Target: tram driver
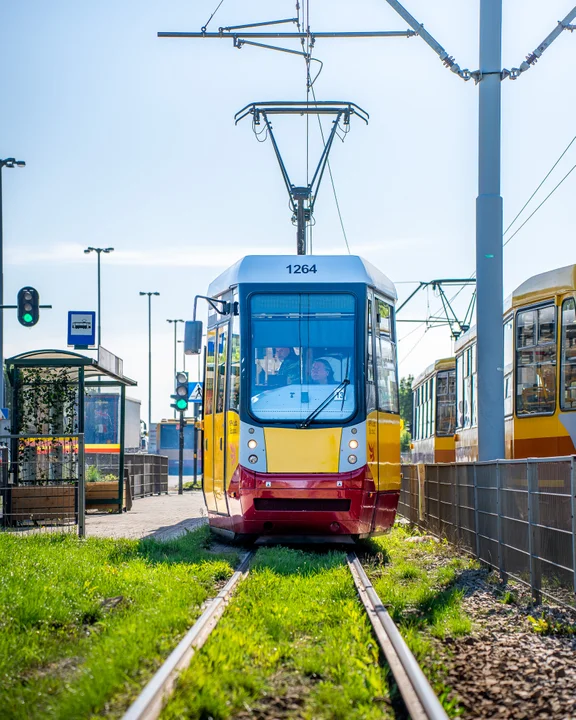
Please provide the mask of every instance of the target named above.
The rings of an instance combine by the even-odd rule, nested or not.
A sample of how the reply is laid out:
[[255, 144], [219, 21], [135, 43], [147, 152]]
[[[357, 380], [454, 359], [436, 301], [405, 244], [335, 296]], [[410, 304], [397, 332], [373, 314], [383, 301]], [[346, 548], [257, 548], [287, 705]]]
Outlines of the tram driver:
[[275, 356], [281, 363], [276, 376], [279, 380], [279, 384], [294, 384], [300, 382], [300, 361], [299, 357], [295, 352], [293, 347], [277, 347], [275, 350]]

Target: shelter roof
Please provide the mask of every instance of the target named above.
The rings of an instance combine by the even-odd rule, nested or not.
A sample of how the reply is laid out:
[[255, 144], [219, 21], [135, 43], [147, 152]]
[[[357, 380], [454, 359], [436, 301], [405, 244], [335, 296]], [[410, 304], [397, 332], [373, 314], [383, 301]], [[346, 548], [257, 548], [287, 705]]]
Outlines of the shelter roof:
[[85, 380], [102, 378], [104, 377], [126, 386], [137, 386], [136, 381], [101, 366], [96, 359], [66, 350], [45, 349], [26, 352], [7, 359], [5, 364], [8, 366], [24, 368], [29, 367], [44, 368], [69, 368], [71, 377], [78, 379], [79, 368], [84, 368]]

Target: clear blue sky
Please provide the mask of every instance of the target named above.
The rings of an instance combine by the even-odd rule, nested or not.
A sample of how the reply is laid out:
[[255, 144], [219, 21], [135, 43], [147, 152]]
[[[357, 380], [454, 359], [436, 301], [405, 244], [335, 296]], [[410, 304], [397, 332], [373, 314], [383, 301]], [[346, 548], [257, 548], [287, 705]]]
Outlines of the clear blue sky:
[[[39, 289], [42, 301], [53, 304], [34, 329], [21, 329], [12, 313], [5, 313], [5, 355], [41, 347], [66, 347], [66, 311], [96, 308], [96, 260], [81, 251], [88, 245], [116, 247], [115, 253], [103, 259], [103, 345], [124, 359], [126, 374], [138, 380], [144, 418], [147, 414], [147, 303], [138, 291], [160, 291], [153, 303], [154, 365], [153, 419], [171, 415], [173, 333], [165, 318], [191, 318], [193, 294], [205, 292], [210, 279], [244, 253], [293, 252], [296, 246], [285, 191], [270, 144], [257, 144], [247, 121], [235, 128], [232, 115], [249, 101], [305, 97], [303, 60], [294, 56], [247, 47], [238, 52], [229, 41], [158, 40], [159, 30], [199, 31], [218, 1], [148, 0], [8, 0], [0, 9], [0, 67], [3, 104], [0, 114], [0, 157], [16, 156], [27, 161], [25, 170], [4, 170], [5, 301], [14, 300], [18, 289], [28, 283]], [[355, 122], [344, 144], [336, 142], [331, 158], [336, 188], [352, 252], [366, 256], [397, 283], [401, 298], [412, 289], [405, 281], [469, 275], [473, 271], [477, 158], [477, 87], [450, 74], [420, 38], [375, 40], [318, 40], [315, 51], [325, 67], [315, 86], [318, 99], [354, 100], [370, 113], [370, 125]], [[510, 221], [576, 133], [573, 81], [576, 37], [565, 32], [534, 68], [518, 80], [503, 82], [503, 190], [506, 221]], [[572, 205], [576, 172], [505, 249], [505, 287], [507, 293], [532, 273], [575, 262]], [[465, 68], [478, 68], [478, 2], [406, 0], [406, 6]], [[505, 2], [504, 67], [518, 66], [571, 8], [571, 0], [509, 0]], [[311, 29], [406, 29], [406, 25], [383, 0], [311, 0]], [[451, 353], [448, 331], [418, 329], [400, 343], [401, 373], [418, 372], [435, 357]], [[294, 2], [225, 0], [209, 28], [294, 16]], [[346, 252], [329, 181], [327, 177], [317, 203], [314, 249], [320, 253]], [[304, 181], [306, 160], [303, 122], [295, 118], [276, 126], [295, 183]], [[576, 162], [576, 142], [550, 180], [549, 190]], [[426, 313], [426, 295], [413, 305], [412, 318]], [[311, 163], [317, 155], [319, 133], [311, 132]], [[439, 300], [429, 296], [430, 308], [435, 311]]]

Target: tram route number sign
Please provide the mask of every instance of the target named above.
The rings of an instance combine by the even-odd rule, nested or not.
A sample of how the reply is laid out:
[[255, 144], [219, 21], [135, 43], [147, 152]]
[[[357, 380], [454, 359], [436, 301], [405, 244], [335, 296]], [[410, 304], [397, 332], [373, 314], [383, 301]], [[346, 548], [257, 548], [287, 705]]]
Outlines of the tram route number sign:
[[96, 313], [92, 311], [68, 311], [68, 345], [83, 348], [87, 348], [95, 344], [96, 327]]
[[189, 392], [188, 403], [194, 403], [201, 404], [203, 397], [203, 382], [189, 382], [188, 386]]

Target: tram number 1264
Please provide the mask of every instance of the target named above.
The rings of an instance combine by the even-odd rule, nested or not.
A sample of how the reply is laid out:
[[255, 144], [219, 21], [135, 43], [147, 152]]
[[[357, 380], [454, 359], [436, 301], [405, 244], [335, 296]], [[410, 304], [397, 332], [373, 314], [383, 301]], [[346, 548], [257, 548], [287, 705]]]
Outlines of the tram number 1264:
[[290, 274], [301, 274], [316, 273], [317, 269], [315, 264], [311, 265], [303, 264], [302, 265], [298, 264], [292, 265], [291, 264], [286, 266]]

